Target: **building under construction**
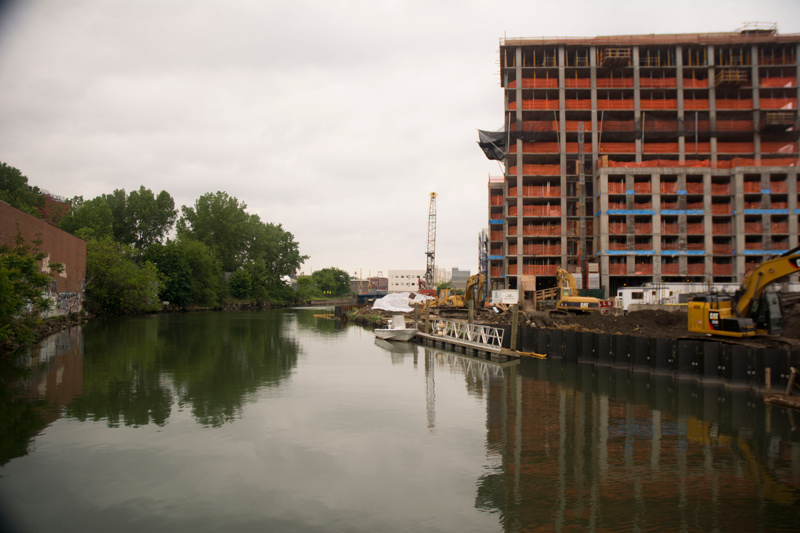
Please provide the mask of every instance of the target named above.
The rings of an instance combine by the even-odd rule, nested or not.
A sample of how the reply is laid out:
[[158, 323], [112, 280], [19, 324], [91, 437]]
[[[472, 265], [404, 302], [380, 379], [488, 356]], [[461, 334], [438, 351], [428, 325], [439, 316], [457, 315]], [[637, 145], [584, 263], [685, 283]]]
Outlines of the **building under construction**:
[[537, 289], [553, 284], [556, 269], [565, 264], [578, 280], [613, 294], [620, 285], [638, 286], [648, 282], [737, 283], [746, 271], [771, 256], [797, 246], [800, 205], [798, 186], [798, 118], [800, 35], [778, 35], [776, 28], [760, 25], [728, 33], [615, 36], [586, 38], [505, 38], [500, 45], [501, 84], [504, 90], [505, 128], [491, 144], [505, 164], [503, 176], [489, 178], [488, 288], [515, 289], [526, 276], [536, 276]]

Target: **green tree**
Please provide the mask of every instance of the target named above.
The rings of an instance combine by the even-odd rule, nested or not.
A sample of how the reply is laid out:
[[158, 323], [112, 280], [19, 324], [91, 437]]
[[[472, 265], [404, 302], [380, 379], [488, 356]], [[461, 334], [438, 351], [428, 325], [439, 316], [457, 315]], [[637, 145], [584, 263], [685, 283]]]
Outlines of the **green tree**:
[[232, 297], [239, 299], [245, 299], [251, 297], [253, 281], [249, 271], [243, 268], [241, 268], [230, 274], [228, 281], [229, 290]]
[[162, 191], [156, 196], [147, 188], [140, 186], [139, 190], [126, 194], [125, 189], [118, 189], [109, 195], [103, 195], [111, 210], [113, 221], [113, 231], [114, 239], [118, 242], [131, 245], [138, 251], [143, 251], [153, 244], [162, 242], [173, 226], [177, 215], [173, 199], [166, 191]]
[[246, 204], [224, 192], [206, 193], [198, 199], [193, 208], [184, 206], [182, 210], [183, 215], [177, 224], [178, 235], [190, 237], [205, 243], [216, 252], [224, 272], [233, 272], [251, 263], [250, 272], [255, 287], [263, 284], [268, 291], [286, 285], [282, 278], [294, 274], [307, 257], [300, 254], [299, 247], [292, 234], [284, 230], [280, 224], [263, 223], [257, 215], [246, 213]]
[[258, 220], [257, 229], [257, 240], [258, 246], [254, 251], [253, 257], [263, 259], [266, 268], [270, 276], [276, 280], [280, 280], [297, 272], [301, 265], [309, 257], [300, 254], [299, 245], [294, 239], [293, 235], [283, 229], [281, 224], [262, 223]]
[[18, 169], [8, 165], [0, 161], [0, 200], [5, 202], [16, 208], [41, 218], [39, 209], [45, 206], [45, 200], [38, 187], [32, 187], [28, 185], [28, 178], [21, 173]]
[[334, 267], [330, 267], [313, 272], [311, 277], [318, 292], [326, 296], [337, 297], [349, 295], [351, 291], [350, 286], [350, 278], [348, 273], [340, 269]]
[[[38, 241], [33, 249], [26, 245], [21, 233], [16, 235], [14, 247], [0, 246], [0, 341], [12, 340], [18, 342], [29, 342], [33, 340], [30, 336], [30, 325], [25, 317], [37, 318], [40, 312], [49, 308], [50, 302], [45, 296], [43, 291], [50, 283], [52, 279], [48, 274], [41, 271], [40, 264], [45, 255], [38, 250]], [[48, 266], [55, 271], [60, 271], [62, 265], [53, 263]]]
[[157, 243], [149, 247], [144, 257], [155, 265], [161, 274], [164, 283], [160, 298], [173, 304], [183, 306], [194, 304], [207, 305], [216, 305], [220, 297], [220, 281], [221, 273], [217, 260], [206, 244], [186, 238], [162, 244]]
[[254, 234], [252, 217], [245, 212], [246, 204], [224, 192], [202, 194], [193, 207], [182, 206], [182, 216], [176, 226], [179, 237], [188, 237], [204, 243], [214, 251], [224, 272], [234, 272], [247, 262], [249, 246]]
[[108, 238], [88, 240], [86, 269], [87, 281], [86, 292], [87, 300], [86, 305], [90, 310], [113, 314], [121, 314], [143, 312], [157, 310], [159, 306], [158, 295], [162, 287], [157, 268], [148, 260], [139, 266], [133, 259], [134, 253], [130, 246], [115, 242]]
[[296, 280], [297, 286], [297, 298], [302, 301], [306, 301], [318, 296], [317, 289], [311, 276], [298, 276]]
[[72, 211], [64, 216], [59, 224], [62, 229], [85, 240], [113, 237], [113, 215], [104, 196], [99, 196], [85, 202], [82, 196], [77, 196], [72, 199]]

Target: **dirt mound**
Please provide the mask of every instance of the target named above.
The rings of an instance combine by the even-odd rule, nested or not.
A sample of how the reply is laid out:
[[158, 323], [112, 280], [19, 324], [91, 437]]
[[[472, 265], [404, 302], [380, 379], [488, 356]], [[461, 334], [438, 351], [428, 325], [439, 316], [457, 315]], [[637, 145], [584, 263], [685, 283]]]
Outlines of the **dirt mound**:
[[[653, 337], [675, 338], [689, 336], [687, 315], [686, 311], [641, 310], [618, 315], [593, 313], [582, 315], [561, 315], [544, 312], [525, 313], [519, 311], [519, 325], [524, 326], [544, 328], [556, 328], [566, 330]], [[783, 337], [800, 340], [800, 303], [785, 308]], [[495, 326], [510, 326], [513, 319], [512, 311], [496, 312], [482, 309], [475, 312], [475, 322]], [[365, 308], [356, 311], [352, 317], [357, 322], [381, 325], [388, 323], [391, 313]], [[468, 314], [436, 309], [431, 314], [431, 320], [439, 317], [454, 320], [466, 320]], [[406, 318], [411, 321], [413, 314], [409, 313]], [[424, 320], [424, 313], [420, 313], [420, 320]]]

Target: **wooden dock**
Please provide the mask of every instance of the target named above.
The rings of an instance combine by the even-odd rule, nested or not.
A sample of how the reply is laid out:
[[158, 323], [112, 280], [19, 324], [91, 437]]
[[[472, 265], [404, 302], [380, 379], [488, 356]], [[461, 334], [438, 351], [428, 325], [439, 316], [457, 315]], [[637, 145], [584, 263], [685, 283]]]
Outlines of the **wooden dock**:
[[415, 337], [427, 344], [442, 345], [458, 351], [463, 350], [515, 358], [519, 357], [518, 352], [503, 348], [504, 328], [440, 319], [430, 322], [430, 332], [425, 332], [420, 328]]

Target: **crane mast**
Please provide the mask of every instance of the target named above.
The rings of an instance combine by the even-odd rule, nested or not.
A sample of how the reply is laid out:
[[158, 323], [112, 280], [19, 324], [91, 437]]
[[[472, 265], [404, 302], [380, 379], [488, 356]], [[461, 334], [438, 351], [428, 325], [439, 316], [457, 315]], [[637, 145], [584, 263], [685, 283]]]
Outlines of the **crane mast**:
[[427, 264], [425, 276], [425, 281], [426, 289], [431, 289], [434, 285], [435, 259], [436, 224], [436, 198], [437, 194], [434, 192], [430, 192], [430, 203], [428, 221], [428, 229], [427, 248], [426, 252], [427, 258]]

